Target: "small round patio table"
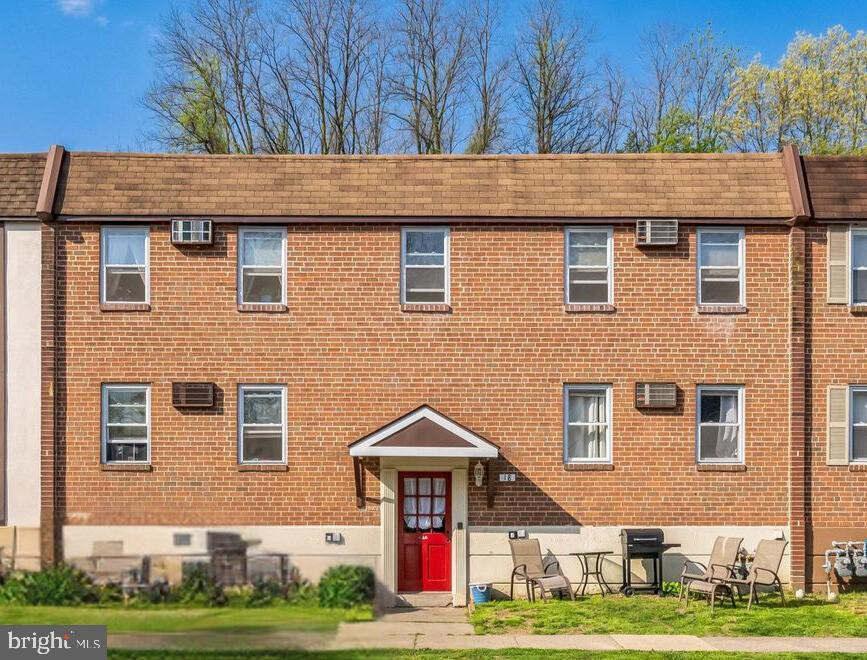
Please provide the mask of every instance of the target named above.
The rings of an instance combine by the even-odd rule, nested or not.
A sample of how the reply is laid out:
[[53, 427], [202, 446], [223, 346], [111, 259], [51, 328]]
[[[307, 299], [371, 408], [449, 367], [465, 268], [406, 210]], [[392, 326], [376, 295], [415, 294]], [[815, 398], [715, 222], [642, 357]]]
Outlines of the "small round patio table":
[[[575, 591], [575, 596], [579, 595], [583, 596], [589, 583], [589, 577], [594, 577], [600, 588], [601, 593], [604, 597], [606, 589], [612, 594], [616, 592], [613, 589], [606, 581], [603, 574], [602, 568], [605, 556], [613, 554], [613, 551], [604, 550], [602, 551], [594, 551], [574, 552], [569, 554], [577, 557], [581, 566], [583, 573], [582, 581], [579, 587]], [[592, 564], [593, 570], [590, 569]]]

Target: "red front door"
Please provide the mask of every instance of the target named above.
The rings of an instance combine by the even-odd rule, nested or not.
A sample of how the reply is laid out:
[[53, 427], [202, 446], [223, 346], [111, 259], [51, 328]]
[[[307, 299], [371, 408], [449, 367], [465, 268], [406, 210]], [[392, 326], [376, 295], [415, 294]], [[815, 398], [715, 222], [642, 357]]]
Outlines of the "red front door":
[[398, 501], [398, 589], [403, 592], [424, 591], [451, 591], [450, 511], [451, 507], [451, 473], [401, 472], [399, 476]]

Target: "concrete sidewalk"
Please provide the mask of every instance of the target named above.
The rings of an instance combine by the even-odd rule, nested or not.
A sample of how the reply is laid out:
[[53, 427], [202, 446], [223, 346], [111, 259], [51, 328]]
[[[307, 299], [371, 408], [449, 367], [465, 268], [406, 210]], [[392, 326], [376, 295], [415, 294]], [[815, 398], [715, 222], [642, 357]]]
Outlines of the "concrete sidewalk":
[[686, 635], [545, 635], [520, 634], [475, 635], [463, 611], [449, 608], [442, 608], [438, 611], [393, 610], [374, 622], [341, 624], [336, 636], [327, 643], [327, 649], [363, 649], [386, 648], [415, 649], [503, 649], [508, 648], [607, 651], [633, 650], [652, 651], [797, 652], [867, 653], [867, 638], [723, 637], [701, 637]]
[[683, 635], [541, 635], [522, 634], [475, 635], [464, 610], [448, 608], [391, 610], [372, 623], [341, 623], [336, 634], [293, 632], [260, 634], [220, 633], [111, 634], [108, 641], [110, 649], [277, 649], [312, 650], [385, 649], [414, 649], [459, 650], [516, 648], [603, 651], [637, 650], [648, 651], [801, 652], [858, 653], [867, 654], [867, 638], [729, 637], [702, 637]]

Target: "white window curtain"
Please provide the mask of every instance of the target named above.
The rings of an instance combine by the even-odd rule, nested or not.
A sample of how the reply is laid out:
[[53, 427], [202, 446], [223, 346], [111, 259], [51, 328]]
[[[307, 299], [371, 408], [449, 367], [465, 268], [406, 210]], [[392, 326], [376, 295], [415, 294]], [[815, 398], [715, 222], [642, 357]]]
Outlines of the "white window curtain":
[[607, 402], [607, 388], [596, 389], [569, 389], [567, 399], [568, 413], [565, 460], [609, 460], [608, 441], [609, 414]]
[[148, 286], [148, 227], [104, 227], [102, 231], [103, 289], [103, 301], [109, 303], [146, 303], [149, 297]]
[[741, 426], [740, 391], [736, 389], [730, 390], [702, 390], [700, 397], [699, 460], [710, 462], [736, 462], [742, 460], [741, 452]]
[[281, 229], [241, 229], [239, 247], [240, 263], [240, 290], [242, 303], [265, 304], [278, 304], [284, 302], [285, 231]]

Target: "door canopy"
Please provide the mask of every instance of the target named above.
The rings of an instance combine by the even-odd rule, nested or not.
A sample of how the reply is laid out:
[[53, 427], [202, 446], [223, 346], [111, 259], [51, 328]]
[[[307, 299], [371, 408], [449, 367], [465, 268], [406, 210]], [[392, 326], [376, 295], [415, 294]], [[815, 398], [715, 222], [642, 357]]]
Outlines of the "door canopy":
[[350, 455], [354, 457], [380, 457], [385, 456], [408, 457], [450, 457], [497, 458], [499, 447], [425, 404], [370, 434], [349, 445]]

